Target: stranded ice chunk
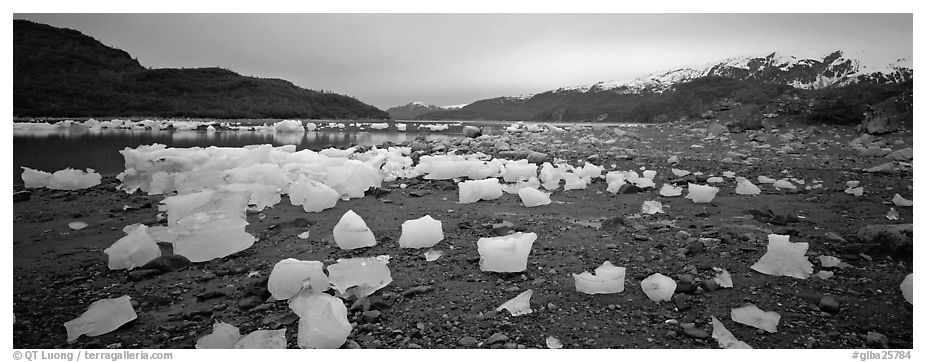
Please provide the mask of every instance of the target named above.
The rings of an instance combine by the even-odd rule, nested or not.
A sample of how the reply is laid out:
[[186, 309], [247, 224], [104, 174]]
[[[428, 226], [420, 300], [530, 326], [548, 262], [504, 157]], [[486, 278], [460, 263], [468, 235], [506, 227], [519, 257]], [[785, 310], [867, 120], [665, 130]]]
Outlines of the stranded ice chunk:
[[89, 188], [101, 184], [101, 175], [89, 168], [84, 171], [68, 168], [54, 172], [53, 174], [38, 170], [31, 169], [27, 167], [22, 167], [23, 171], [22, 175], [22, 179], [26, 188], [38, 188], [43, 187], [58, 190], [73, 190]]
[[822, 267], [825, 268], [829, 268], [836, 267], [841, 263], [841, 259], [837, 257], [820, 255], [818, 258]]
[[658, 213], [664, 213], [661, 202], [657, 201], [644, 201], [641, 207], [641, 212], [645, 214], [650, 214], [650, 215]]
[[913, 292], [913, 286], [912, 273], [909, 273], [904, 279], [900, 285], [901, 290], [904, 298], [908, 303], [912, 304]]
[[286, 340], [285, 336], [286, 328], [276, 330], [257, 330], [248, 334], [235, 343], [234, 348], [237, 349], [286, 349]]
[[625, 273], [626, 269], [623, 267], [617, 267], [613, 265], [607, 260], [600, 267], [596, 268], [594, 276], [586, 270], [580, 274], [572, 274], [575, 282], [576, 291], [587, 294], [603, 294], [618, 293], [624, 290]]
[[497, 178], [490, 178], [483, 180], [475, 180], [462, 182], [458, 184], [459, 192], [459, 202], [463, 204], [467, 204], [476, 202], [480, 200], [492, 200], [500, 198], [503, 194], [502, 187]]
[[367, 226], [361, 217], [349, 209], [341, 218], [333, 230], [334, 240], [341, 249], [348, 250], [372, 246], [376, 244], [375, 238], [372, 232]]
[[347, 317], [347, 309], [342, 300], [324, 293], [317, 293], [313, 294], [301, 294], [290, 301], [289, 305], [293, 312], [299, 316], [298, 338], [297, 343], [300, 348], [335, 349], [344, 344], [352, 329]]
[[741, 195], [758, 195], [761, 191], [758, 186], [754, 185], [747, 179], [743, 177], [736, 177], [736, 181], [737, 183], [735, 193]]
[[773, 184], [777, 181], [774, 179], [763, 175], [759, 175], [761, 176], [758, 176], [757, 181], [762, 184]]
[[305, 132], [305, 129], [300, 121], [294, 120], [283, 120], [273, 124], [274, 131], [282, 133], [295, 132]]
[[551, 200], [548, 194], [531, 187], [522, 187], [518, 192], [520, 198], [525, 207], [532, 207], [544, 205], [551, 203]]
[[772, 186], [778, 190], [783, 189], [788, 189], [792, 190], [796, 189], [796, 186], [794, 185], [789, 181], [784, 179], [780, 179], [780, 180], [775, 181]]
[[480, 255], [480, 269], [483, 271], [496, 272], [521, 272], [526, 269], [527, 259], [533, 243], [537, 238], [536, 233], [526, 233], [518, 232], [510, 235], [488, 238], [481, 238], [477, 241], [478, 251]]
[[443, 254], [443, 252], [436, 250], [430, 249], [432, 250], [429, 250], [423, 254], [428, 262], [435, 261], [439, 259]]
[[719, 191], [719, 188], [705, 185], [704, 186], [690, 183], [688, 185], [688, 195], [684, 198], [691, 199], [695, 203], [710, 203]]
[[279, 300], [287, 300], [295, 296], [306, 287], [309, 287], [311, 291], [317, 293], [325, 291], [329, 288], [329, 281], [323, 270], [324, 264], [318, 261], [306, 261], [289, 258], [280, 261], [274, 265], [269, 277], [267, 284], [267, 288], [271, 293], [274, 299]]
[[711, 316], [713, 329], [712, 336], [718, 343], [719, 346], [724, 349], [752, 349], [752, 347], [736, 338], [715, 316]]
[[222, 322], [216, 322], [213, 327], [213, 332], [198, 339], [195, 348], [198, 349], [233, 349], [235, 345], [242, 337], [238, 328], [230, 324]]
[[895, 194], [892, 200], [892, 202], [895, 206], [904, 207], [911, 207], [913, 206], [913, 202], [912, 200], [908, 200], [904, 198], [900, 195], [899, 194]]
[[392, 282], [391, 274], [386, 261], [375, 257], [373, 258], [361, 258], [341, 259], [335, 264], [328, 266], [329, 279], [334, 288], [342, 295], [353, 295], [359, 297], [367, 296], [384, 287]]
[[550, 336], [546, 338], [546, 344], [549, 349], [561, 349], [563, 346], [560, 340], [553, 336]]
[[513, 317], [532, 313], [533, 311], [530, 307], [530, 299], [533, 293], [532, 289], [530, 289], [509, 300], [497, 308], [496, 311], [500, 311], [504, 309], [509, 311]]
[[641, 287], [649, 299], [657, 303], [670, 300], [676, 288], [676, 282], [672, 279], [659, 273], [656, 273], [641, 281]]
[[108, 266], [110, 270], [128, 269], [130, 270], [137, 266], [143, 265], [161, 255], [161, 251], [156, 242], [147, 232], [148, 227], [144, 225], [139, 225], [104, 251], [108, 256]]
[[432, 247], [444, 238], [441, 221], [434, 219], [428, 215], [420, 218], [403, 222], [402, 227], [402, 232], [399, 241], [400, 248], [427, 248]]
[[731, 311], [731, 319], [736, 322], [747, 325], [773, 333], [777, 332], [777, 326], [781, 317], [777, 312], [766, 312], [751, 304], [747, 304], [742, 307], [733, 309]]
[[320, 182], [302, 177], [290, 185], [288, 191], [291, 204], [295, 206], [301, 205], [306, 212], [319, 212], [335, 206], [340, 195], [336, 190]]
[[97, 336], [111, 332], [117, 329], [121, 326], [137, 318], [137, 316], [130, 302], [131, 296], [126, 295], [116, 298], [98, 300], [92, 303], [87, 310], [79, 317], [64, 323], [67, 333], [67, 342], [73, 341], [82, 335], [86, 335], [92, 337]]
[[80, 230], [87, 227], [89, 225], [85, 222], [81, 221], [73, 221], [68, 224], [68, 227], [73, 230]]
[[732, 288], [733, 284], [731, 276], [727, 270], [715, 267], [711, 269], [713, 269], [716, 274], [713, 280], [722, 288]]
[[669, 184], [663, 184], [663, 185], [659, 192], [661, 196], [668, 197], [673, 197], [680, 196], [682, 193], [683, 187], [677, 187], [673, 185]]
[[809, 246], [807, 242], [793, 243], [789, 242], [790, 235], [784, 235], [770, 234], [768, 237], [769, 241], [766, 254], [761, 257], [751, 268], [761, 273], [776, 276], [788, 276], [800, 279], [805, 279], [813, 272], [812, 264], [807, 259], [805, 254]]

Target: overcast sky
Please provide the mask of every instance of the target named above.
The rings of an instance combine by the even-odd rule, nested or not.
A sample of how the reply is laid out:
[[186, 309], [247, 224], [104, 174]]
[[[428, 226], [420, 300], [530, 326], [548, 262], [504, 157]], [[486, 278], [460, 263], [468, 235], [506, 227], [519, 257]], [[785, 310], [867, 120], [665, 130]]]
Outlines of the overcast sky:
[[417, 101], [438, 105], [455, 105], [498, 96], [526, 94], [608, 80], [628, 80], [645, 74], [701, 64], [733, 56], [782, 50], [847, 49], [864, 51], [867, 56], [880, 62], [912, 55], [913, 17], [909, 14], [17, 14], [13, 17], [78, 30], [112, 47], [123, 49], [149, 68], [221, 66], [244, 75], [285, 79], [305, 88], [327, 90], [351, 96], [382, 109]]

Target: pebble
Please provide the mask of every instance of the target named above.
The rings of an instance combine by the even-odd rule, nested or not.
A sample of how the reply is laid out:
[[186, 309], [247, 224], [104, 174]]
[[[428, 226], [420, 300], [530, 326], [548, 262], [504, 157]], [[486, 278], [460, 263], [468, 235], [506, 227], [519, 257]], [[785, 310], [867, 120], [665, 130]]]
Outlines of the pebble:
[[259, 305], [263, 302], [263, 299], [257, 296], [249, 296], [239, 300], [238, 305], [238, 309], [246, 310], [251, 309]]
[[509, 338], [507, 335], [500, 333], [494, 333], [493, 335], [488, 338], [485, 342], [486, 345], [490, 345], [503, 342], [507, 342]]
[[839, 312], [840, 308], [840, 302], [833, 297], [829, 295], [824, 295], [819, 302], [819, 306], [822, 311], [833, 314]]
[[476, 339], [472, 337], [466, 336], [467, 337], [463, 337], [457, 341], [458, 345], [466, 347], [470, 347], [474, 346], [480, 342]]
[[882, 348], [888, 348], [888, 338], [884, 335], [880, 333], [876, 332], [869, 331], [866, 336], [865, 339], [866, 344], [872, 346], [876, 346]]
[[696, 328], [693, 323], [683, 323], [679, 326], [682, 326], [684, 334], [690, 337], [698, 339], [706, 339], [710, 338], [710, 334], [704, 330], [699, 328]]
[[371, 323], [375, 323], [379, 321], [381, 317], [382, 313], [380, 311], [374, 310], [368, 310], [370, 311], [363, 312], [361, 316], [362, 321]]
[[688, 302], [690, 298], [688, 295], [684, 294], [676, 294], [675, 298], [674, 298], [676, 306], [676, 307], [679, 311], [684, 311], [690, 308], [691, 306]]

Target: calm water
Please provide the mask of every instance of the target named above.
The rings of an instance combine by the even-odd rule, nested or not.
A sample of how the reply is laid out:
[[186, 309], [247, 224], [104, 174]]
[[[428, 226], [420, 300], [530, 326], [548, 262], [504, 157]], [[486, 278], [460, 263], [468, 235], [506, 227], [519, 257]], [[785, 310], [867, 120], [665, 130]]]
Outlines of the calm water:
[[13, 184], [22, 184], [22, 166], [52, 172], [69, 167], [80, 169], [91, 168], [104, 175], [115, 174], [124, 170], [124, 159], [118, 151], [127, 147], [134, 148], [140, 145], [164, 144], [170, 147], [237, 147], [259, 144], [271, 144], [278, 146], [292, 144], [297, 146], [297, 150], [306, 149], [319, 150], [331, 147], [340, 148], [352, 145], [378, 145], [388, 141], [396, 143], [415, 140], [419, 136], [427, 140], [438, 140], [461, 137], [458, 132], [397, 132], [393, 131], [371, 132], [356, 130], [325, 130], [301, 133], [286, 133], [239, 131], [172, 131], [104, 130], [97, 132], [70, 132], [65, 129], [51, 132], [14, 132], [13, 173]]

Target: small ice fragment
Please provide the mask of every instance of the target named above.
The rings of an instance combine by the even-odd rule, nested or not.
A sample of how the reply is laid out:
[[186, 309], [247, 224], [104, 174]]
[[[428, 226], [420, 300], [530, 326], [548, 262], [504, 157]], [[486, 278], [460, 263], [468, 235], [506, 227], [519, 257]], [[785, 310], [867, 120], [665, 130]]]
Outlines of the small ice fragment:
[[641, 287], [649, 299], [657, 303], [670, 300], [676, 288], [676, 282], [672, 279], [659, 273], [652, 274], [641, 282]]
[[553, 336], [548, 336], [546, 339], [546, 344], [549, 349], [561, 349], [563, 346], [560, 340]]
[[480, 200], [492, 200], [500, 198], [503, 194], [502, 187], [497, 178], [490, 178], [482, 180], [475, 180], [458, 183], [459, 193], [459, 202], [462, 204], [467, 204], [476, 202]]
[[86, 311], [77, 318], [64, 323], [67, 333], [67, 342], [74, 341], [82, 335], [86, 335], [90, 337], [97, 336], [111, 332], [117, 329], [121, 326], [137, 318], [137, 316], [130, 302], [131, 296], [125, 295], [117, 298], [105, 299], [98, 300], [92, 303]]
[[722, 177], [711, 177], [707, 179], [707, 183], [719, 183], [724, 182], [724, 178]]
[[392, 282], [391, 273], [386, 262], [377, 258], [353, 258], [340, 260], [335, 264], [327, 266], [330, 282], [337, 291], [342, 295], [354, 295], [360, 297], [371, 295], [376, 291], [386, 286]]
[[827, 268], [836, 267], [842, 261], [837, 257], [821, 255], [818, 258], [823, 268]]
[[692, 173], [691, 172], [686, 170], [683, 170], [672, 168], [671, 171], [676, 177], [683, 177], [688, 175]]
[[532, 207], [550, 204], [551, 200], [548, 194], [531, 187], [522, 187], [518, 192], [520, 198], [525, 207]]
[[759, 175], [761, 176], [758, 176], [757, 181], [761, 184], [774, 184], [777, 180], [774, 179], [763, 175]]
[[525, 270], [527, 266], [527, 259], [533, 243], [537, 238], [536, 233], [526, 233], [518, 232], [510, 235], [488, 238], [480, 238], [477, 242], [478, 251], [480, 255], [480, 268], [483, 271], [498, 272], [520, 272]]
[[859, 186], [861, 181], [855, 180], [852, 181], [847, 181], [846, 184], [847, 188], [854, 188]]
[[429, 214], [420, 218], [403, 222], [401, 226], [402, 232], [399, 239], [399, 244], [401, 248], [421, 248], [432, 247], [445, 238], [442, 231], [442, 222], [438, 220], [433, 219]]
[[588, 179], [572, 173], [566, 173], [564, 177], [564, 191], [584, 189], [588, 188], [587, 187]]
[[793, 190], [797, 187], [794, 185], [789, 181], [784, 179], [779, 179], [781, 180], [778, 180], [773, 183], [773, 187], [779, 190], [782, 189], [789, 189]]
[[736, 194], [743, 195], [758, 195], [761, 191], [759, 187], [751, 183], [748, 179], [741, 177], [736, 177], [737, 185], [735, 191]]
[[274, 299], [279, 300], [287, 300], [294, 297], [303, 289], [308, 286], [312, 292], [319, 293], [329, 289], [329, 281], [323, 270], [324, 266], [322, 262], [318, 261], [305, 261], [292, 258], [287, 258], [275, 264], [270, 274], [267, 284], [267, 288], [271, 293]]
[[141, 225], [133, 230], [127, 235], [118, 240], [103, 252], [108, 255], [108, 268], [111, 270], [128, 269], [130, 270], [137, 266], [143, 265], [161, 255], [161, 251], [156, 242], [147, 232], [147, 226]]
[[769, 234], [768, 239], [767, 252], [750, 268], [764, 274], [776, 276], [788, 276], [800, 279], [806, 279], [813, 271], [812, 265], [805, 255], [805, 254], [810, 245], [805, 242], [793, 243], [789, 242], [790, 235], [785, 235]]
[[310, 235], [310, 233], [308, 230], [297, 235], [298, 238], [303, 239], [308, 239]]
[[715, 316], [711, 316], [713, 329], [712, 336], [718, 343], [719, 346], [724, 349], [752, 349], [752, 347], [736, 338]]
[[289, 305], [293, 312], [299, 316], [299, 324], [297, 344], [301, 348], [332, 349], [338, 348], [345, 343], [352, 329], [347, 317], [347, 309], [342, 300], [324, 293], [310, 294], [302, 293], [290, 301]]
[[671, 197], [680, 196], [682, 193], [683, 188], [679, 187], [669, 184], [663, 184], [663, 185], [659, 192], [661, 196], [667, 197]]
[[641, 177], [630, 181], [638, 187], [643, 189], [648, 188], [655, 188], [655, 184], [653, 180], [648, 178]]
[[710, 203], [719, 191], [719, 188], [710, 186], [693, 184], [694, 183], [688, 183], [688, 193], [685, 198], [690, 199], [695, 203]]
[[41, 187], [58, 190], [76, 190], [89, 188], [100, 184], [102, 176], [89, 168], [84, 171], [68, 168], [51, 173], [38, 170], [31, 169], [27, 167], [22, 167], [23, 171], [22, 175], [22, 179], [26, 188], [41, 188]]
[[334, 241], [342, 250], [349, 250], [372, 246], [376, 244], [375, 238], [372, 232], [367, 226], [361, 217], [351, 210], [347, 210], [333, 229]]
[[825, 280], [831, 278], [834, 274], [833, 272], [826, 270], [821, 270], [814, 274], [819, 278]]
[[735, 176], [735, 172], [731, 171], [724, 171], [723, 173], [722, 171], [722, 176], [728, 178], [734, 178]]
[[909, 273], [904, 279], [900, 285], [901, 290], [904, 298], [908, 303], [912, 304], [913, 292], [913, 286], [912, 273]]
[[777, 332], [777, 326], [781, 316], [775, 312], [767, 312], [760, 309], [752, 304], [747, 304], [739, 308], [731, 309], [731, 319], [736, 322], [747, 325], [773, 333]]
[[305, 128], [301, 122], [297, 120], [283, 120], [273, 124], [274, 131], [279, 133], [296, 132], [305, 132]]
[[496, 311], [500, 311], [504, 309], [508, 310], [512, 316], [518, 316], [532, 313], [533, 311], [530, 307], [530, 299], [533, 293], [530, 289], [509, 300], [497, 308]]
[[424, 253], [424, 254], [426, 261], [430, 262], [438, 260], [443, 254], [443, 252], [437, 250], [431, 249]]
[[641, 212], [645, 214], [650, 214], [650, 215], [658, 213], [664, 213], [661, 202], [657, 201], [644, 201], [641, 207]]
[[237, 327], [227, 323], [217, 321], [213, 326], [213, 332], [198, 339], [195, 346], [196, 349], [233, 349], [235, 345], [242, 337]]
[[675, 164], [679, 163], [679, 161], [678, 157], [674, 155], [667, 159], [667, 163], [670, 164]]
[[895, 206], [902, 207], [911, 207], [913, 206], [913, 202], [912, 200], [908, 200], [904, 198], [899, 194], [895, 194], [892, 200], [892, 202]]
[[864, 189], [863, 187], [857, 187], [853, 188], [847, 188], [844, 192], [851, 195], [858, 197], [863, 195]]
[[89, 225], [85, 222], [81, 221], [73, 221], [68, 224], [68, 227], [73, 230], [80, 230], [87, 227]]
[[646, 179], [653, 180], [658, 171], [655, 170], [647, 170], [642, 172], [642, 177]]
[[286, 340], [285, 336], [286, 328], [275, 330], [256, 330], [241, 338], [234, 346], [235, 349], [286, 349]]
[[727, 270], [715, 267], [711, 269], [713, 269], [716, 273], [714, 280], [717, 284], [723, 288], [732, 288], [733, 284], [731, 276]]
[[886, 218], [889, 220], [898, 220], [900, 217], [899, 212], [895, 209], [892, 206], [886, 215]]
[[572, 274], [575, 283], [576, 291], [587, 294], [604, 294], [619, 293], [624, 290], [625, 273], [626, 269], [623, 267], [617, 267], [611, 264], [609, 261], [605, 261], [602, 265], [596, 268], [594, 276], [586, 270], [580, 274]]

